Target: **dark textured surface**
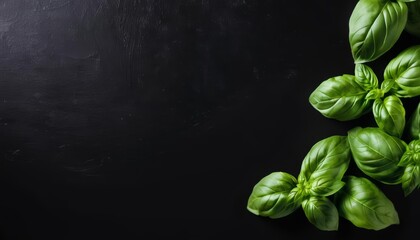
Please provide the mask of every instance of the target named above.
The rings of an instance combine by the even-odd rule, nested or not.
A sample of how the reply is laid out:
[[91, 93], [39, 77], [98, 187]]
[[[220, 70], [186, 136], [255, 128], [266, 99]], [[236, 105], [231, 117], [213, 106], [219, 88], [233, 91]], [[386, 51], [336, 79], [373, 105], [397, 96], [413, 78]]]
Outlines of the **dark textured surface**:
[[[227, 1], [101, 0], [0, 0], [0, 219], [0, 234], [3, 239], [151, 239], [219, 239], [227, 236], [240, 239], [314, 239], [400, 239], [416, 234], [419, 193], [403, 198], [399, 186], [381, 186], [399, 210], [401, 224], [378, 232], [358, 229], [341, 219], [339, 232], [321, 232], [308, 222], [301, 210], [285, 218], [274, 220], [257, 217], [246, 210], [247, 199], [255, 183], [273, 171], [285, 171], [297, 176], [303, 158], [314, 143], [330, 135], [343, 134], [352, 127], [373, 124], [370, 114], [352, 122], [338, 122], [324, 118], [309, 105], [308, 97], [320, 82], [330, 77], [353, 72], [353, 64], [347, 37], [347, 22], [356, 1], [287, 1], [231, 0]], [[404, 34], [394, 48], [371, 66], [380, 74], [388, 60], [400, 50], [419, 40]], [[410, 113], [417, 99], [406, 99], [406, 111]]]

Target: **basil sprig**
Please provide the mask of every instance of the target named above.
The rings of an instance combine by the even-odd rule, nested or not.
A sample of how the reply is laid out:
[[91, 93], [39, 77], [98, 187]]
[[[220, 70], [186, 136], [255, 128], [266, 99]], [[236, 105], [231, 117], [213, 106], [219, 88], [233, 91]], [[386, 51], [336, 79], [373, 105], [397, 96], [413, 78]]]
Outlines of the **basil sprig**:
[[342, 121], [357, 119], [368, 112], [372, 111], [377, 125], [388, 134], [398, 137], [402, 137], [406, 122], [406, 112], [401, 98], [412, 98], [420, 95], [420, 45], [415, 45], [404, 50], [389, 62], [384, 71], [384, 79], [379, 87], [377, 77], [371, 68], [364, 64], [355, 64], [355, 75], [346, 75], [330, 78], [324, 81], [310, 94], [309, 99], [310, 104], [318, 111], [326, 117]]
[[348, 167], [351, 155], [346, 136], [337, 136], [329, 137], [318, 142], [310, 149], [303, 161], [299, 175], [297, 179], [285, 172], [274, 172], [261, 179], [254, 187], [252, 192], [248, 200], [247, 209], [254, 214], [272, 218], [280, 218], [289, 215], [301, 206], [306, 216], [310, 222], [320, 230], [332, 231], [338, 229], [339, 215], [335, 206], [328, 197], [340, 190], [345, 185], [341, 180]]

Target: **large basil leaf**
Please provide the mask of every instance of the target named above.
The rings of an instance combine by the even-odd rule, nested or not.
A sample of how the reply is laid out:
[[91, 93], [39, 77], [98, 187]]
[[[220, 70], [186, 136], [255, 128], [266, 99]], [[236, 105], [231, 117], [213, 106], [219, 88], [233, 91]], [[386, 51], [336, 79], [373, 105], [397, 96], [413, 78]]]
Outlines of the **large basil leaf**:
[[359, 0], [352, 12], [349, 22], [349, 40], [353, 57], [355, 63], [369, 62], [375, 60], [386, 52], [396, 43], [405, 27], [407, 19], [407, 8], [406, 3], [397, 1], [385, 0]]
[[294, 211], [299, 207], [301, 203], [296, 201], [292, 198], [289, 197], [289, 194], [293, 188], [295, 188], [297, 184], [297, 180], [291, 175], [287, 173], [283, 172], [274, 172], [261, 179], [254, 187], [252, 192], [248, 200], [247, 209], [254, 214], [267, 217], [274, 218], [278, 218], [283, 217], [288, 215]]
[[399, 98], [393, 95], [390, 95], [383, 100], [381, 99], [376, 99], [373, 105], [373, 112], [375, 120], [379, 128], [383, 130], [389, 134], [397, 137], [401, 137], [403, 133], [405, 126], [405, 110], [403, 104]]
[[405, 142], [398, 138], [390, 135], [378, 128], [369, 127], [363, 128], [359, 127], [355, 127], [348, 132], [348, 139], [350, 146], [351, 152], [358, 168], [367, 175], [385, 184], [399, 184], [404, 171], [403, 167], [398, 166], [400, 159], [404, 153], [406, 148]]
[[338, 191], [343, 185], [341, 180], [349, 165], [351, 154], [347, 139], [347, 136], [337, 136], [331, 136], [320, 141], [314, 144], [303, 160], [300, 173], [298, 177], [298, 182], [302, 190], [308, 189], [310, 191], [303, 195], [320, 196], [328, 196]]
[[408, 132], [411, 138], [414, 139], [419, 139], [420, 135], [420, 103], [419, 103], [416, 108], [415, 110], [410, 117], [408, 121]]
[[339, 215], [353, 223], [356, 226], [362, 228], [376, 230], [380, 230], [394, 224], [399, 224], [399, 219], [398, 214], [391, 200], [373, 183], [366, 178], [351, 176], [345, 176], [344, 180], [347, 184], [334, 195], [334, 202], [338, 210]]
[[420, 95], [420, 45], [415, 45], [406, 49], [401, 52], [394, 58], [389, 62], [385, 69], [384, 75], [384, 79], [390, 79], [395, 81], [394, 87], [390, 92], [394, 94], [399, 97], [403, 97], [407, 98], [414, 97]]
[[404, 173], [402, 177], [402, 186], [405, 196], [409, 195], [411, 192], [420, 187], [420, 140], [416, 139], [409, 143], [405, 152], [401, 158], [399, 165], [405, 167]]
[[309, 98], [310, 104], [322, 114], [326, 117], [343, 121], [355, 119], [371, 110], [373, 100], [369, 100], [365, 99], [367, 91], [360, 86], [355, 79], [355, 76], [345, 74], [345, 75], [330, 78], [322, 82], [311, 94]]
[[328, 198], [324, 197], [311, 197], [303, 201], [302, 206], [304, 212], [308, 220], [319, 229], [327, 231], [333, 231], [338, 230], [339, 220], [339, 216], [338, 211], [335, 205]]
[[420, 37], [420, 1], [416, 0], [418, 1], [412, 1], [405, 3], [407, 4], [408, 12], [407, 21], [405, 29], [407, 32], [415, 36]]

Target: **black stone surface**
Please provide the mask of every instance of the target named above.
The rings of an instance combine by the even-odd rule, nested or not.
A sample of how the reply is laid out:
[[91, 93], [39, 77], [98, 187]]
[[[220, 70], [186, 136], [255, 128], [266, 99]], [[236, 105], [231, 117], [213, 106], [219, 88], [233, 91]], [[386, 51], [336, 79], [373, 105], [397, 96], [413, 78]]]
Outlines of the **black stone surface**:
[[[357, 1], [292, 1], [256, 0], [196, 1], [132, 0], [0, 0], [0, 234], [2, 239], [91, 239], [238, 239], [404, 239], [417, 234], [420, 192], [403, 197], [400, 186], [379, 185], [396, 206], [401, 222], [379, 232], [360, 229], [341, 218], [339, 232], [322, 232], [309, 223], [301, 209], [282, 219], [271, 219], [255, 216], [246, 210], [246, 203], [253, 186], [263, 177], [274, 171], [285, 171], [297, 176], [302, 161], [312, 145], [323, 138], [337, 134], [344, 135], [351, 127], [374, 125], [372, 114], [350, 122], [340, 122], [325, 118], [308, 104], [308, 96], [324, 79], [345, 73], [352, 74], [354, 69], [348, 38], [348, 19]], [[395, 54], [420, 40], [404, 33], [392, 50], [370, 65], [381, 78], [384, 66]], [[418, 99], [404, 99], [407, 114], [411, 113]]]

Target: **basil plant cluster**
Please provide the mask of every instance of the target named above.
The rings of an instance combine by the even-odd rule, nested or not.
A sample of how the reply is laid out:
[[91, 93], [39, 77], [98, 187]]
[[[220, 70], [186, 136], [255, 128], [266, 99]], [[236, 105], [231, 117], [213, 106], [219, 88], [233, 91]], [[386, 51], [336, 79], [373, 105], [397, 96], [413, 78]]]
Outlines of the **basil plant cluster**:
[[[406, 122], [406, 112], [402, 99], [420, 96], [420, 45], [415, 45], [407, 48], [390, 60], [383, 72], [383, 80], [379, 82], [377, 75], [366, 63], [377, 59], [393, 46], [404, 30], [416, 37], [420, 37], [420, 0], [359, 0], [354, 9], [349, 20], [349, 40], [355, 65], [353, 74], [345, 74], [324, 80], [309, 96], [309, 103], [325, 117], [341, 121], [353, 120], [371, 112], [377, 126], [362, 127], [357, 126], [349, 130], [345, 136], [335, 135], [321, 140], [313, 145], [303, 160], [300, 171], [297, 177], [285, 172], [274, 172], [262, 178], [253, 188], [246, 207], [252, 214], [276, 219], [285, 217], [302, 208], [309, 222], [320, 230], [331, 231], [338, 230], [340, 216], [357, 227], [372, 230], [380, 230], [394, 224], [399, 224], [399, 216], [393, 203], [374, 182], [390, 185], [400, 185], [405, 197], [420, 187], [420, 103]], [[353, 161], [366, 177], [353, 175], [347, 171]], [[402, 137], [407, 132], [410, 138], [405, 141]]]
[[369, 112], [373, 112], [374, 118], [379, 127], [389, 134], [397, 137], [401, 137], [405, 127], [406, 121], [405, 117], [406, 113], [401, 98], [410, 98], [420, 95], [420, 45], [415, 45], [404, 50], [389, 62], [384, 71], [384, 79], [379, 87], [378, 79], [376, 75], [370, 67], [364, 64], [355, 64], [355, 71], [354, 75], [347, 74], [330, 78], [322, 82], [311, 94], [309, 98], [310, 104], [317, 110], [326, 117], [342, 121], [346, 121], [356, 119]]
[[393, 204], [378, 187], [367, 178], [350, 175], [345, 175], [351, 159], [351, 151], [349, 145], [348, 137], [336, 135], [322, 140], [316, 143], [307, 154], [302, 163], [300, 172], [297, 178], [287, 172], [274, 172], [261, 179], [254, 187], [248, 201], [247, 207], [249, 211], [257, 215], [272, 218], [280, 218], [288, 216], [301, 206], [309, 222], [321, 230], [328, 231], [338, 230], [340, 216], [352, 222], [355, 226], [368, 229], [379, 230], [400, 222], [398, 214]]
[[410, 137], [407, 144], [403, 139], [391, 135], [376, 127], [355, 127], [348, 132], [349, 145], [355, 162], [359, 169], [368, 176], [382, 183], [392, 185], [401, 184], [405, 197], [420, 187], [420, 102], [415, 111], [409, 119], [409, 123], [407, 129]]
[[359, 0], [354, 8], [349, 21], [349, 41], [353, 57], [355, 63], [363, 63], [375, 60], [392, 48], [397, 41], [404, 30], [415, 36], [420, 37], [420, 1], [412, 0]]

